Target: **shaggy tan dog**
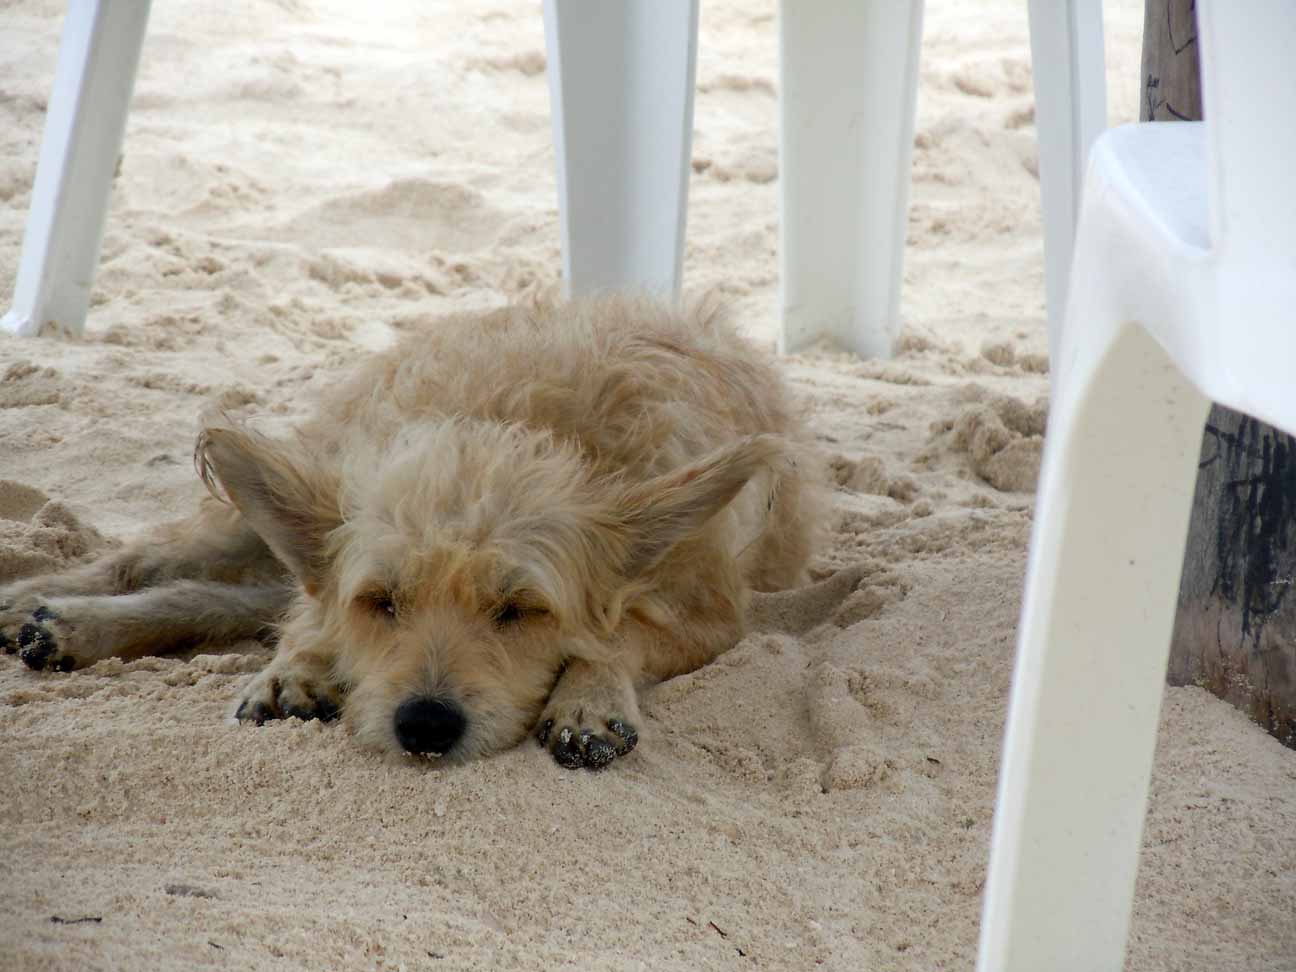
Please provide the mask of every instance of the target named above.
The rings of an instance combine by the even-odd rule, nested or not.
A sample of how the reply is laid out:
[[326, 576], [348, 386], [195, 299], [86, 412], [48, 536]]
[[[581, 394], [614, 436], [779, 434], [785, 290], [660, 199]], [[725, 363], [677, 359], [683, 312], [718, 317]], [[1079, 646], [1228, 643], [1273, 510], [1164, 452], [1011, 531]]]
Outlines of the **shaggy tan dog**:
[[739, 640], [749, 594], [803, 583], [818, 513], [815, 463], [777, 372], [715, 312], [682, 315], [650, 302], [604, 300], [447, 318], [365, 361], [320, 401], [315, 415], [284, 442], [220, 421], [201, 432], [195, 458], [213, 494], [196, 515], [89, 565], [0, 589], [0, 643], [35, 669], [70, 669], [112, 656], [126, 657], [278, 631], [275, 659], [247, 686], [236, 712], [241, 721], [345, 716], [362, 739], [380, 748], [459, 760], [513, 746], [531, 729], [562, 766], [601, 768], [637, 743], [635, 685], [694, 670]]

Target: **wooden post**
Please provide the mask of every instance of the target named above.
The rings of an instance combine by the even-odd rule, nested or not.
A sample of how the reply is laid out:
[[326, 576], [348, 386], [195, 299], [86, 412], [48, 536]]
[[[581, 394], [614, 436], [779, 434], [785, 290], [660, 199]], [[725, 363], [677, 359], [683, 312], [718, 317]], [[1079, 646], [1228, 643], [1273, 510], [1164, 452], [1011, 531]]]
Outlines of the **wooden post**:
[[[1296, 574], [1296, 439], [1245, 415], [1214, 405], [1205, 428], [1167, 678], [1173, 684], [1199, 684], [1248, 713], [1287, 746], [1296, 747], [1296, 597], [1290, 593]], [[1141, 121], [1201, 120], [1202, 103], [1193, 0], [1145, 0]]]
[[1296, 439], [1252, 418], [1215, 405], [1206, 424], [1170, 656], [1169, 681], [1173, 684], [1199, 684], [1246, 712], [1283, 743], [1296, 749], [1296, 596], [1291, 592], [1296, 568]]
[[1200, 74], [1196, 37], [1195, 0], [1146, 0], [1142, 57], [1142, 83], [1143, 95], [1139, 121], [1193, 121], [1203, 119]]

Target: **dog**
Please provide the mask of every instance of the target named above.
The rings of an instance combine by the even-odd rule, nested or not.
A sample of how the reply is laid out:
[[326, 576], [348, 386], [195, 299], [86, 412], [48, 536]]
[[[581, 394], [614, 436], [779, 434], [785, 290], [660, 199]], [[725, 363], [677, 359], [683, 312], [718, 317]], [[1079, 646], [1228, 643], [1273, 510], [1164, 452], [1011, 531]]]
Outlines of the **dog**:
[[195, 515], [91, 563], [0, 589], [0, 645], [34, 669], [67, 671], [110, 657], [131, 658], [198, 644], [277, 636], [276, 654], [243, 691], [234, 715], [242, 722], [343, 717], [360, 740], [380, 750], [457, 762], [514, 747], [531, 732], [562, 767], [601, 769], [635, 748], [640, 721], [635, 687], [695, 670], [740, 640], [750, 594], [805, 584], [824, 494], [815, 454], [802, 419], [777, 371], [714, 307], [679, 311], [645, 299], [603, 298], [450, 316], [366, 359], [323, 395], [291, 436], [275, 440], [222, 417], [207, 421], [198, 438], [194, 461], [210, 492]]

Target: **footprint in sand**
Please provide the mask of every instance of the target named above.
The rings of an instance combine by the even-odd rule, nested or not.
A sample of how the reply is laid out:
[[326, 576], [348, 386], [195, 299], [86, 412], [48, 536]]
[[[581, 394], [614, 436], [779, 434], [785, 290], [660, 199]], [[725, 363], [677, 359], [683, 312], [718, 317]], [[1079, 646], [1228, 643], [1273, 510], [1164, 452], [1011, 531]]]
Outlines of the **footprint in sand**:
[[[784, 753], [783, 783], [796, 788], [815, 787], [824, 792], [872, 787], [885, 781], [913, 761], [902, 752], [892, 752], [894, 736], [919, 699], [930, 701], [939, 697], [938, 685], [921, 658], [887, 651], [875, 653], [876, 643], [888, 641], [883, 628], [873, 627], [816, 639], [804, 637], [826, 622], [839, 630], [867, 621], [876, 623], [888, 607], [901, 602], [909, 592], [910, 582], [880, 564], [869, 563], [842, 570], [818, 583], [799, 590], [754, 596], [749, 618], [753, 629], [780, 632], [780, 638], [778, 654], [795, 656], [795, 672], [787, 671], [783, 689], [795, 700], [792, 710], [800, 714], [796, 732], [801, 744], [794, 752]], [[733, 667], [762, 663], [759, 656], [748, 661], [739, 656], [729, 663]], [[765, 766], [778, 761], [773, 754], [763, 754]]]
[[[823, 791], [865, 787], [883, 781], [895, 766], [879, 743], [879, 721], [889, 718], [887, 706], [871, 694], [869, 678], [856, 663], [842, 667], [841, 651], [828, 650], [827, 657], [809, 658], [798, 680], [816, 769], [813, 779]], [[815, 585], [795, 591], [755, 596], [751, 611], [751, 625], [803, 634], [826, 621], [838, 630], [879, 617], [887, 607], [906, 598], [910, 584], [880, 564], [872, 563], [845, 569]]]
[[829, 661], [822, 661], [807, 673], [805, 688], [806, 707], [813, 736], [820, 752], [825, 754], [818, 782], [825, 792], [867, 787], [885, 780], [895, 765], [878, 743], [877, 715], [869, 695], [868, 679], [862, 674], [843, 669]]
[[768, 593], [753, 592], [747, 614], [747, 626], [750, 631], [801, 636], [827, 623], [842, 629], [864, 619], [875, 617], [887, 606], [903, 599], [908, 594], [909, 584], [878, 562], [866, 562], [842, 569], [811, 585], [791, 590]]
[[[888, 572], [879, 563], [865, 563], [841, 570], [819, 582], [794, 590], [753, 596], [748, 615], [749, 637], [710, 664], [647, 690], [642, 699], [643, 712], [651, 719], [651, 732], [662, 742], [702, 751], [724, 772], [749, 782], [777, 784], [797, 790], [821, 790], [821, 778], [840, 743], [837, 735], [826, 736], [829, 717], [816, 715], [816, 704], [806, 704], [819, 691], [816, 673], [823, 664], [825, 639], [830, 641], [859, 614], [876, 614], [882, 607], [864, 608], [861, 601]], [[904, 595], [894, 586], [882, 596], [892, 603]]]

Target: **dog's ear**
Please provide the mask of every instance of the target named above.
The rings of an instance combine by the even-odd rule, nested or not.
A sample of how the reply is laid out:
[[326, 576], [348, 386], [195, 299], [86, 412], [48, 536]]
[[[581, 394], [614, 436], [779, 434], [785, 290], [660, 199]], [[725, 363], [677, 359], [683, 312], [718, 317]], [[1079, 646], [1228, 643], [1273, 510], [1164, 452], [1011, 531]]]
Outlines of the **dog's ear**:
[[629, 490], [622, 501], [620, 516], [629, 533], [629, 552], [625, 572], [628, 577], [633, 578], [657, 566], [675, 545], [695, 533], [732, 501], [756, 473], [791, 463], [784, 440], [772, 435], [750, 436], [716, 451], [695, 462]]
[[327, 568], [325, 549], [327, 535], [342, 522], [338, 506], [339, 487], [335, 478], [321, 471], [306, 451], [295, 442], [277, 441], [245, 429], [222, 425], [205, 428], [199, 436], [195, 451], [195, 463], [206, 486], [219, 499], [221, 489], [253, 529], [287, 568], [299, 579], [308, 594], [314, 595], [321, 585]]

